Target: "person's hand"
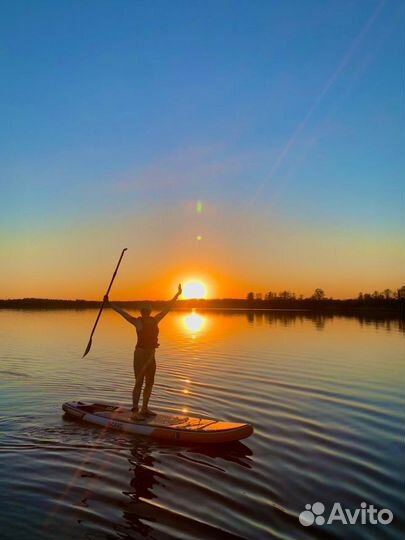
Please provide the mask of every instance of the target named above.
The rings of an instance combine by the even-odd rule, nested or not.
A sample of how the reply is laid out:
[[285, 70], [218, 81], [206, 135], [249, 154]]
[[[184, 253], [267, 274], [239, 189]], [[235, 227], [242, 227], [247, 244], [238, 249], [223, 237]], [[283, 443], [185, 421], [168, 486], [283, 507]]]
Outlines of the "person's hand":
[[109, 303], [109, 299], [108, 295], [105, 295], [103, 299], [105, 301], [103, 302], [107, 304]]
[[182, 287], [180, 283], [178, 286], [178, 289], [177, 296], [180, 296], [182, 293]]

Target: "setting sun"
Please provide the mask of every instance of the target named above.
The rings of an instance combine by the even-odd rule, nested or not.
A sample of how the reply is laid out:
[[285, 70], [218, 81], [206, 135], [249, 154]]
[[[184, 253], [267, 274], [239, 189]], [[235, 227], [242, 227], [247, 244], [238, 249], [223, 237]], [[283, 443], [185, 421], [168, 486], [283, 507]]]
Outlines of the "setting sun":
[[186, 299], [195, 299], [206, 298], [207, 294], [206, 286], [202, 282], [198, 281], [190, 281], [184, 284], [183, 291], [183, 297]]

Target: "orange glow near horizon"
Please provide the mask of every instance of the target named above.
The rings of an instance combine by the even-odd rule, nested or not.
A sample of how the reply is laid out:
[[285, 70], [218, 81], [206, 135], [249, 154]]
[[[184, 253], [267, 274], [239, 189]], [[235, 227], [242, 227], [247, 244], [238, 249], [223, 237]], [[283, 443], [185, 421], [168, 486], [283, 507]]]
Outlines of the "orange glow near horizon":
[[[105, 224], [96, 221], [89, 223], [78, 223], [71, 227], [48, 227], [45, 231], [28, 230], [19, 235], [12, 233], [4, 239], [4, 252], [9, 254], [2, 262], [0, 273], [2, 285], [1, 298], [32, 298], [102, 300], [123, 246], [129, 246], [109, 295], [112, 301], [139, 300], [169, 300], [176, 293], [179, 281], [183, 284], [184, 294], [179, 298], [245, 298], [248, 292], [260, 293], [290, 291], [310, 297], [318, 286], [329, 296], [336, 298], [356, 298], [358, 293], [400, 287], [404, 279], [401, 237], [382, 234], [371, 236], [368, 232], [353, 234], [348, 230], [314, 229], [306, 225], [294, 226], [278, 218], [268, 222], [258, 215], [237, 216], [228, 211], [215, 213], [214, 208], [203, 228], [196, 225], [192, 235], [184, 223], [190, 217], [187, 209], [180, 208], [160, 224], [161, 213], [152, 210], [147, 214], [123, 219], [110, 229], [104, 229]], [[134, 246], [132, 231], [138, 228], [148, 230], [148, 249]], [[196, 235], [202, 235], [204, 241], [196, 241]], [[202, 285], [189, 287], [195, 281]]]

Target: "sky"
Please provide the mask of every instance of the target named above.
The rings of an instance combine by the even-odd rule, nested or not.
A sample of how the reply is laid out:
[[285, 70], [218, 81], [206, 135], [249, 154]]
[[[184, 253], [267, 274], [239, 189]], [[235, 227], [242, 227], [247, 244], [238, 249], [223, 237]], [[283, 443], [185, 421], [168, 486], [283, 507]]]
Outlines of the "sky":
[[404, 216], [405, 158], [404, 111], [405, 3], [401, 0], [262, 0], [84, 1], [3, 1], [0, 23], [0, 119], [0, 298], [42, 297], [99, 299], [104, 293], [122, 248], [128, 248], [110, 297], [117, 299], [160, 299], [173, 296], [178, 282], [198, 279], [205, 284], [210, 297], [244, 297], [246, 293], [289, 290], [307, 296], [320, 286], [328, 296], [347, 298], [365, 292], [399, 287], [405, 283]]

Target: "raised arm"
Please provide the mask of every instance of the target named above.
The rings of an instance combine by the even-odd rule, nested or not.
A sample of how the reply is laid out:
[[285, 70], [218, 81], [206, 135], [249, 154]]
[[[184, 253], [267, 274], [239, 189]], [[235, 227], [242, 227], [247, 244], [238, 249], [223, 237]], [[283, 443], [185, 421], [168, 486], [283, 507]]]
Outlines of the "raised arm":
[[137, 325], [137, 321], [135, 317], [132, 316], [128, 313], [119, 307], [115, 305], [110, 302], [108, 296], [103, 297], [107, 306], [108, 305], [115, 311], [119, 314], [126, 320], [130, 323], [135, 326]]
[[178, 286], [178, 290], [174, 297], [168, 302], [167, 303], [165, 308], [159, 313], [154, 317], [156, 321], [156, 322], [160, 322], [167, 314], [170, 311], [174, 305], [177, 299], [181, 294], [182, 292], [182, 288], [180, 283]]

